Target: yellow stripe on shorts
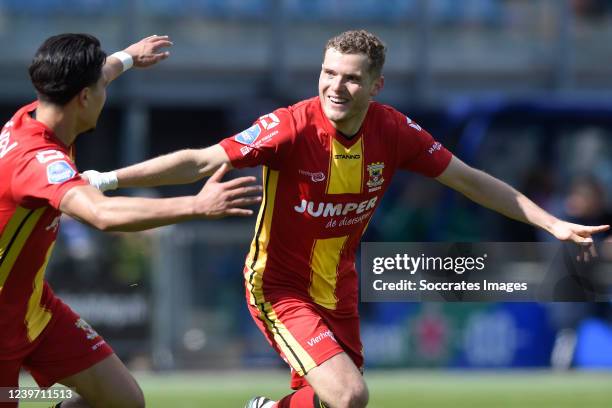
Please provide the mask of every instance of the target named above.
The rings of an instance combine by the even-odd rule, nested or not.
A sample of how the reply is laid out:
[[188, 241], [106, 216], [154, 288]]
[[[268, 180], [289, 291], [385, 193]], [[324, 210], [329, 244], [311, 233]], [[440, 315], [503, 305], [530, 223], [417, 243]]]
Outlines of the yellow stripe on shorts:
[[288, 362], [298, 375], [303, 376], [317, 365], [310, 355], [306, 351], [286, 327], [278, 318], [270, 303], [267, 302], [256, 305], [260, 311], [260, 318], [266, 325], [269, 331], [273, 334], [275, 342], [280, 348]]

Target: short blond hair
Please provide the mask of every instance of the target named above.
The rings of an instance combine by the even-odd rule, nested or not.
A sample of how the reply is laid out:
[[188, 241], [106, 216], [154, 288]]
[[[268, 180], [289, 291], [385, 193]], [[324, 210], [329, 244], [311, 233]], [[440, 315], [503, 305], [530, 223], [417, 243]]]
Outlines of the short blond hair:
[[365, 54], [368, 58], [370, 68], [370, 72], [380, 77], [385, 60], [386, 47], [384, 43], [374, 34], [365, 30], [351, 30], [342, 33], [328, 40], [324, 52], [332, 48], [344, 54]]

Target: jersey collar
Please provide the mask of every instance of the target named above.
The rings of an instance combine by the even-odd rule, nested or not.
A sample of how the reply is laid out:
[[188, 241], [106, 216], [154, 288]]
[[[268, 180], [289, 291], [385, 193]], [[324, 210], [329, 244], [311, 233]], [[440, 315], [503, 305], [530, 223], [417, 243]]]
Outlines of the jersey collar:
[[368, 108], [368, 111], [358, 131], [353, 137], [349, 138], [335, 128], [330, 121], [324, 114], [320, 99], [319, 97], [316, 97], [317, 101], [317, 112], [320, 118], [320, 121], [323, 125], [323, 130], [330, 135], [340, 143], [346, 147], [350, 147], [360, 140], [363, 135], [364, 130], [370, 116], [371, 108], [371, 102]]
[[19, 120], [22, 127], [28, 127], [32, 128], [41, 132], [42, 136], [46, 139], [50, 139], [55, 143], [60, 145], [68, 149], [71, 146], [67, 146], [65, 143], [55, 136], [53, 130], [43, 123], [35, 119], [29, 114], [38, 108], [39, 103], [38, 101], [34, 101], [23, 108], [19, 116]]

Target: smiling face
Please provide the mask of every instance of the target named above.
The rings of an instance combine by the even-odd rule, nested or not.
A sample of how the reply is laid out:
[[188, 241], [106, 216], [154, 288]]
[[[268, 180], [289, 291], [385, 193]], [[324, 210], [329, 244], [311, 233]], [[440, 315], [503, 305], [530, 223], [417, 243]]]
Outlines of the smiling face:
[[323, 110], [326, 116], [337, 130], [349, 136], [354, 135], [359, 129], [367, 113], [370, 100], [381, 90], [384, 82], [383, 77], [374, 73], [370, 68], [368, 57], [364, 54], [343, 53], [333, 48], [328, 48], [325, 54], [319, 81], [319, 96]]

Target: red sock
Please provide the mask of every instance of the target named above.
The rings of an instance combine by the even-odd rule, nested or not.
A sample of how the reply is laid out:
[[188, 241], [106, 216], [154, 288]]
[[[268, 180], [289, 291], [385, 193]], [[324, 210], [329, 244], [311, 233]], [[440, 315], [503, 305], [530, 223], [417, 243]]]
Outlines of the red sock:
[[318, 408], [325, 407], [325, 405], [321, 404], [316, 396], [312, 387], [310, 386], [304, 386], [295, 392], [291, 394], [286, 396], [277, 402], [272, 408]]

